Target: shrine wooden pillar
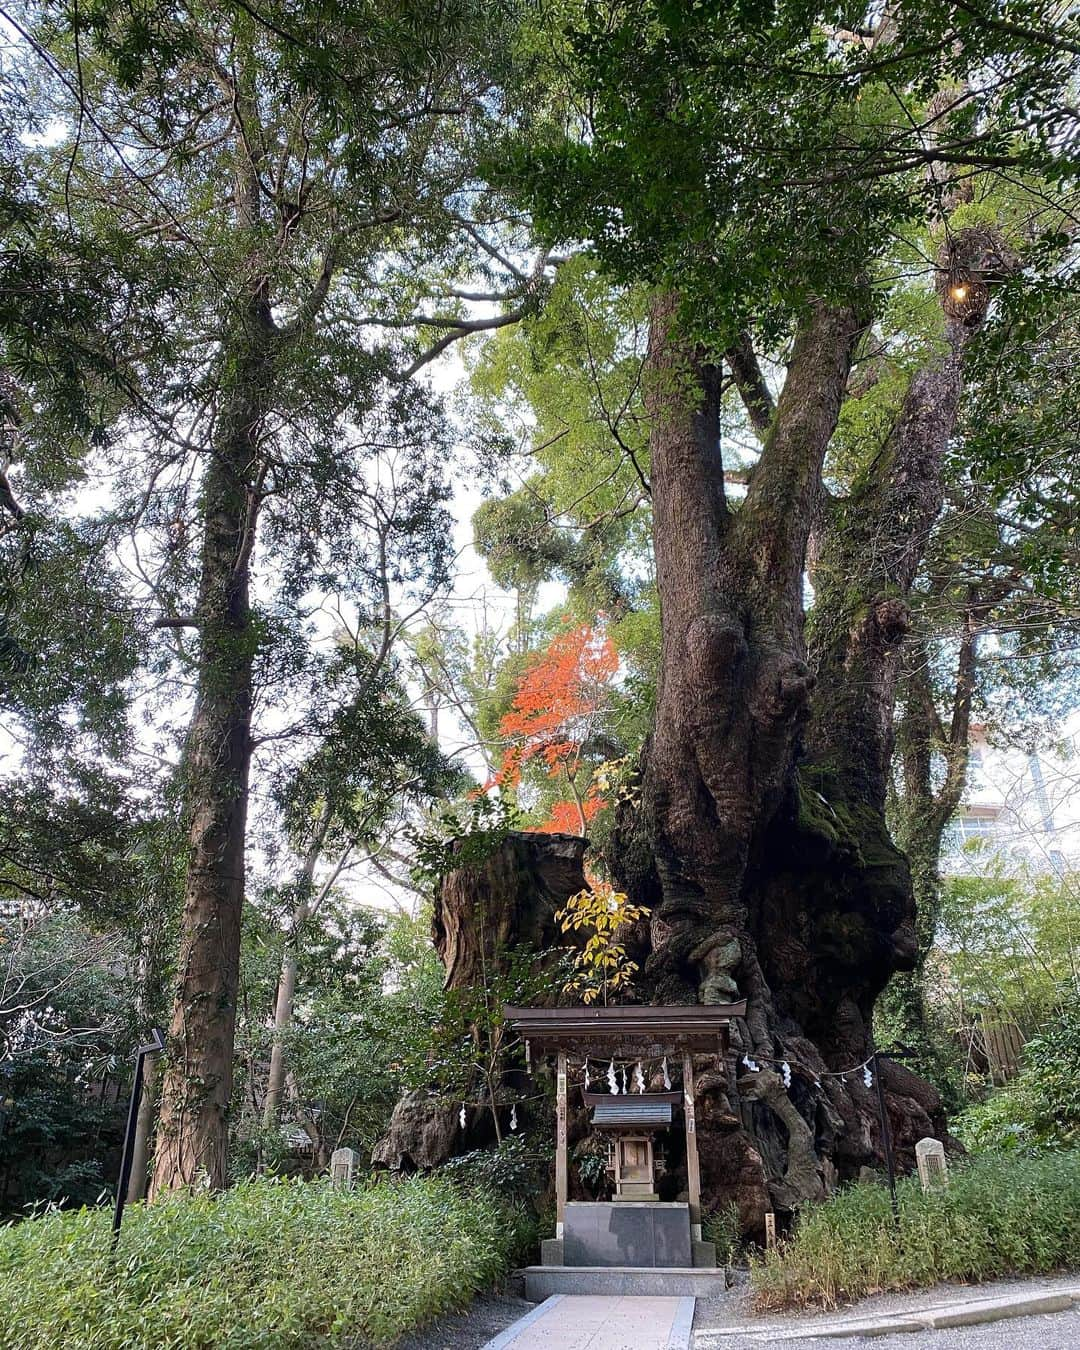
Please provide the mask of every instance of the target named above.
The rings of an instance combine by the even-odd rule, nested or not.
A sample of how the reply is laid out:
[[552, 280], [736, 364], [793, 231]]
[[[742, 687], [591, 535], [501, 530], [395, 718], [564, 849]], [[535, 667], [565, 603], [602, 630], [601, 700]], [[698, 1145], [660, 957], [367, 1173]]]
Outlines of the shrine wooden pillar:
[[557, 1207], [556, 1238], [561, 1239], [564, 1234], [565, 1209], [567, 1198], [568, 1183], [567, 1132], [567, 1056], [565, 1051], [559, 1051], [557, 1059], [557, 1093], [556, 1116], [557, 1129], [556, 1152], [556, 1197]]
[[683, 1053], [684, 1118], [685, 1122], [689, 1211], [692, 1238], [701, 1242], [701, 1192], [700, 1169], [697, 1142], [694, 1091], [694, 1080], [692, 1056], [688, 1051]]

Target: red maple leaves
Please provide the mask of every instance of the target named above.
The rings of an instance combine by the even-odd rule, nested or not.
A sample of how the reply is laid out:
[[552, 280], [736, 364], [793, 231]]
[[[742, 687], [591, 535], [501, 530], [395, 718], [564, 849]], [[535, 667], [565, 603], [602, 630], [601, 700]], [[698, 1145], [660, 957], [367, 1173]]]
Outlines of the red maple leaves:
[[537, 831], [585, 834], [588, 823], [604, 805], [589, 771], [587, 787], [580, 787], [584, 777], [582, 753], [606, 710], [611, 681], [618, 667], [618, 656], [610, 639], [600, 629], [588, 624], [565, 627], [535, 659], [519, 682], [510, 711], [500, 721], [500, 732], [511, 741], [493, 783], [516, 788], [526, 766], [539, 759], [550, 777], [564, 776], [572, 797], [553, 803], [548, 817]]

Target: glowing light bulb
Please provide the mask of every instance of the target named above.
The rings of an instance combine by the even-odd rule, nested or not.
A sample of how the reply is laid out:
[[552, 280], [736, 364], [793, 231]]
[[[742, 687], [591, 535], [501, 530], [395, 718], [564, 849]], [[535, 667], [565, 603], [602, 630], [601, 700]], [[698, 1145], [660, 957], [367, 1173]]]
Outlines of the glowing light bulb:
[[951, 288], [951, 294], [953, 299], [958, 302], [963, 302], [967, 296], [967, 286], [959, 282]]

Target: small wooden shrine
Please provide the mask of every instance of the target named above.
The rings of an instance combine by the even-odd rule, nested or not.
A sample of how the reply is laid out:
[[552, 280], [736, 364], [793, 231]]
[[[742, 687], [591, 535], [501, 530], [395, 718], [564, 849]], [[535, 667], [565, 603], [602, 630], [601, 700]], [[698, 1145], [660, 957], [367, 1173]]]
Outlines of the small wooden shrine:
[[[622, 1066], [622, 1091], [612, 1075], [612, 1091], [583, 1091], [584, 1103], [590, 1109], [593, 1128], [612, 1135], [615, 1203], [657, 1205], [655, 1140], [657, 1133], [674, 1125], [677, 1105], [682, 1105], [686, 1144], [690, 1237], [695, 1244], [701, 1244], [700, 1172], [695, 1125], [693, 1055], [727, 1053], [730, 1020], [745, 1017], [746, 1001], [728, 1004], [655, 1007], [641, 1006], [552, 1008], [505, 1007], [504, 1017], [525, 1042], [527, 1061], [554, 1054], [557, 1066], [556, 1145], [557, 1242], [564, 1238], [568, 1184], [567, 1128], [568, 1063], [571, 1059], [619, 1062]], [[626, 1066], [670, 1061], [682, 1071], [681, 1091], [647, 1092], [638, 1068], [637, 1091], [626, 1087]]]
[[658, 1200], [654, 1187], [658, 1171], [653, 1149], [656, 1133], [671, 1126], [675, 1106], [681, 1099], [681, 1092], [618, 1094], [593, 1093], [586, 1090], [583, 1094], [584, 1102], [591, 1112], [591, 1122], [594, 1129], [610, 1135], [608, 1170], [613, 1174], [615, 1201]]

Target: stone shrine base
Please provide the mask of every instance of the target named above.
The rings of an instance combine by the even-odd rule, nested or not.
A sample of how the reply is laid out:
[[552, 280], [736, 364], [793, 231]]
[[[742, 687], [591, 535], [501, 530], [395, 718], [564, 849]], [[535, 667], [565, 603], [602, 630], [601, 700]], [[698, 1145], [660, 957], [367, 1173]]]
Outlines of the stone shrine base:
[[716, 1269], [715, 1245], [692, 1239], [688, 1204], [620, 1201], [608, 1203], [571, 1202], [565, 1206], [563, 1238], [542, 1242], [542, 1265], [525, 1269], [526, 1296], [535, 1302], [553, 1295], [663, 1296], [711, 1295], [726, 1289], [725, 1271]]
[[688, 1204], [668, 1204], [652, 1201], [620, 1201], [609, 1203], [567, 1203], [564, 1217], [564, 1264], [571, 1266], [690, 1268], [692, 1261], [689, 1209]]

